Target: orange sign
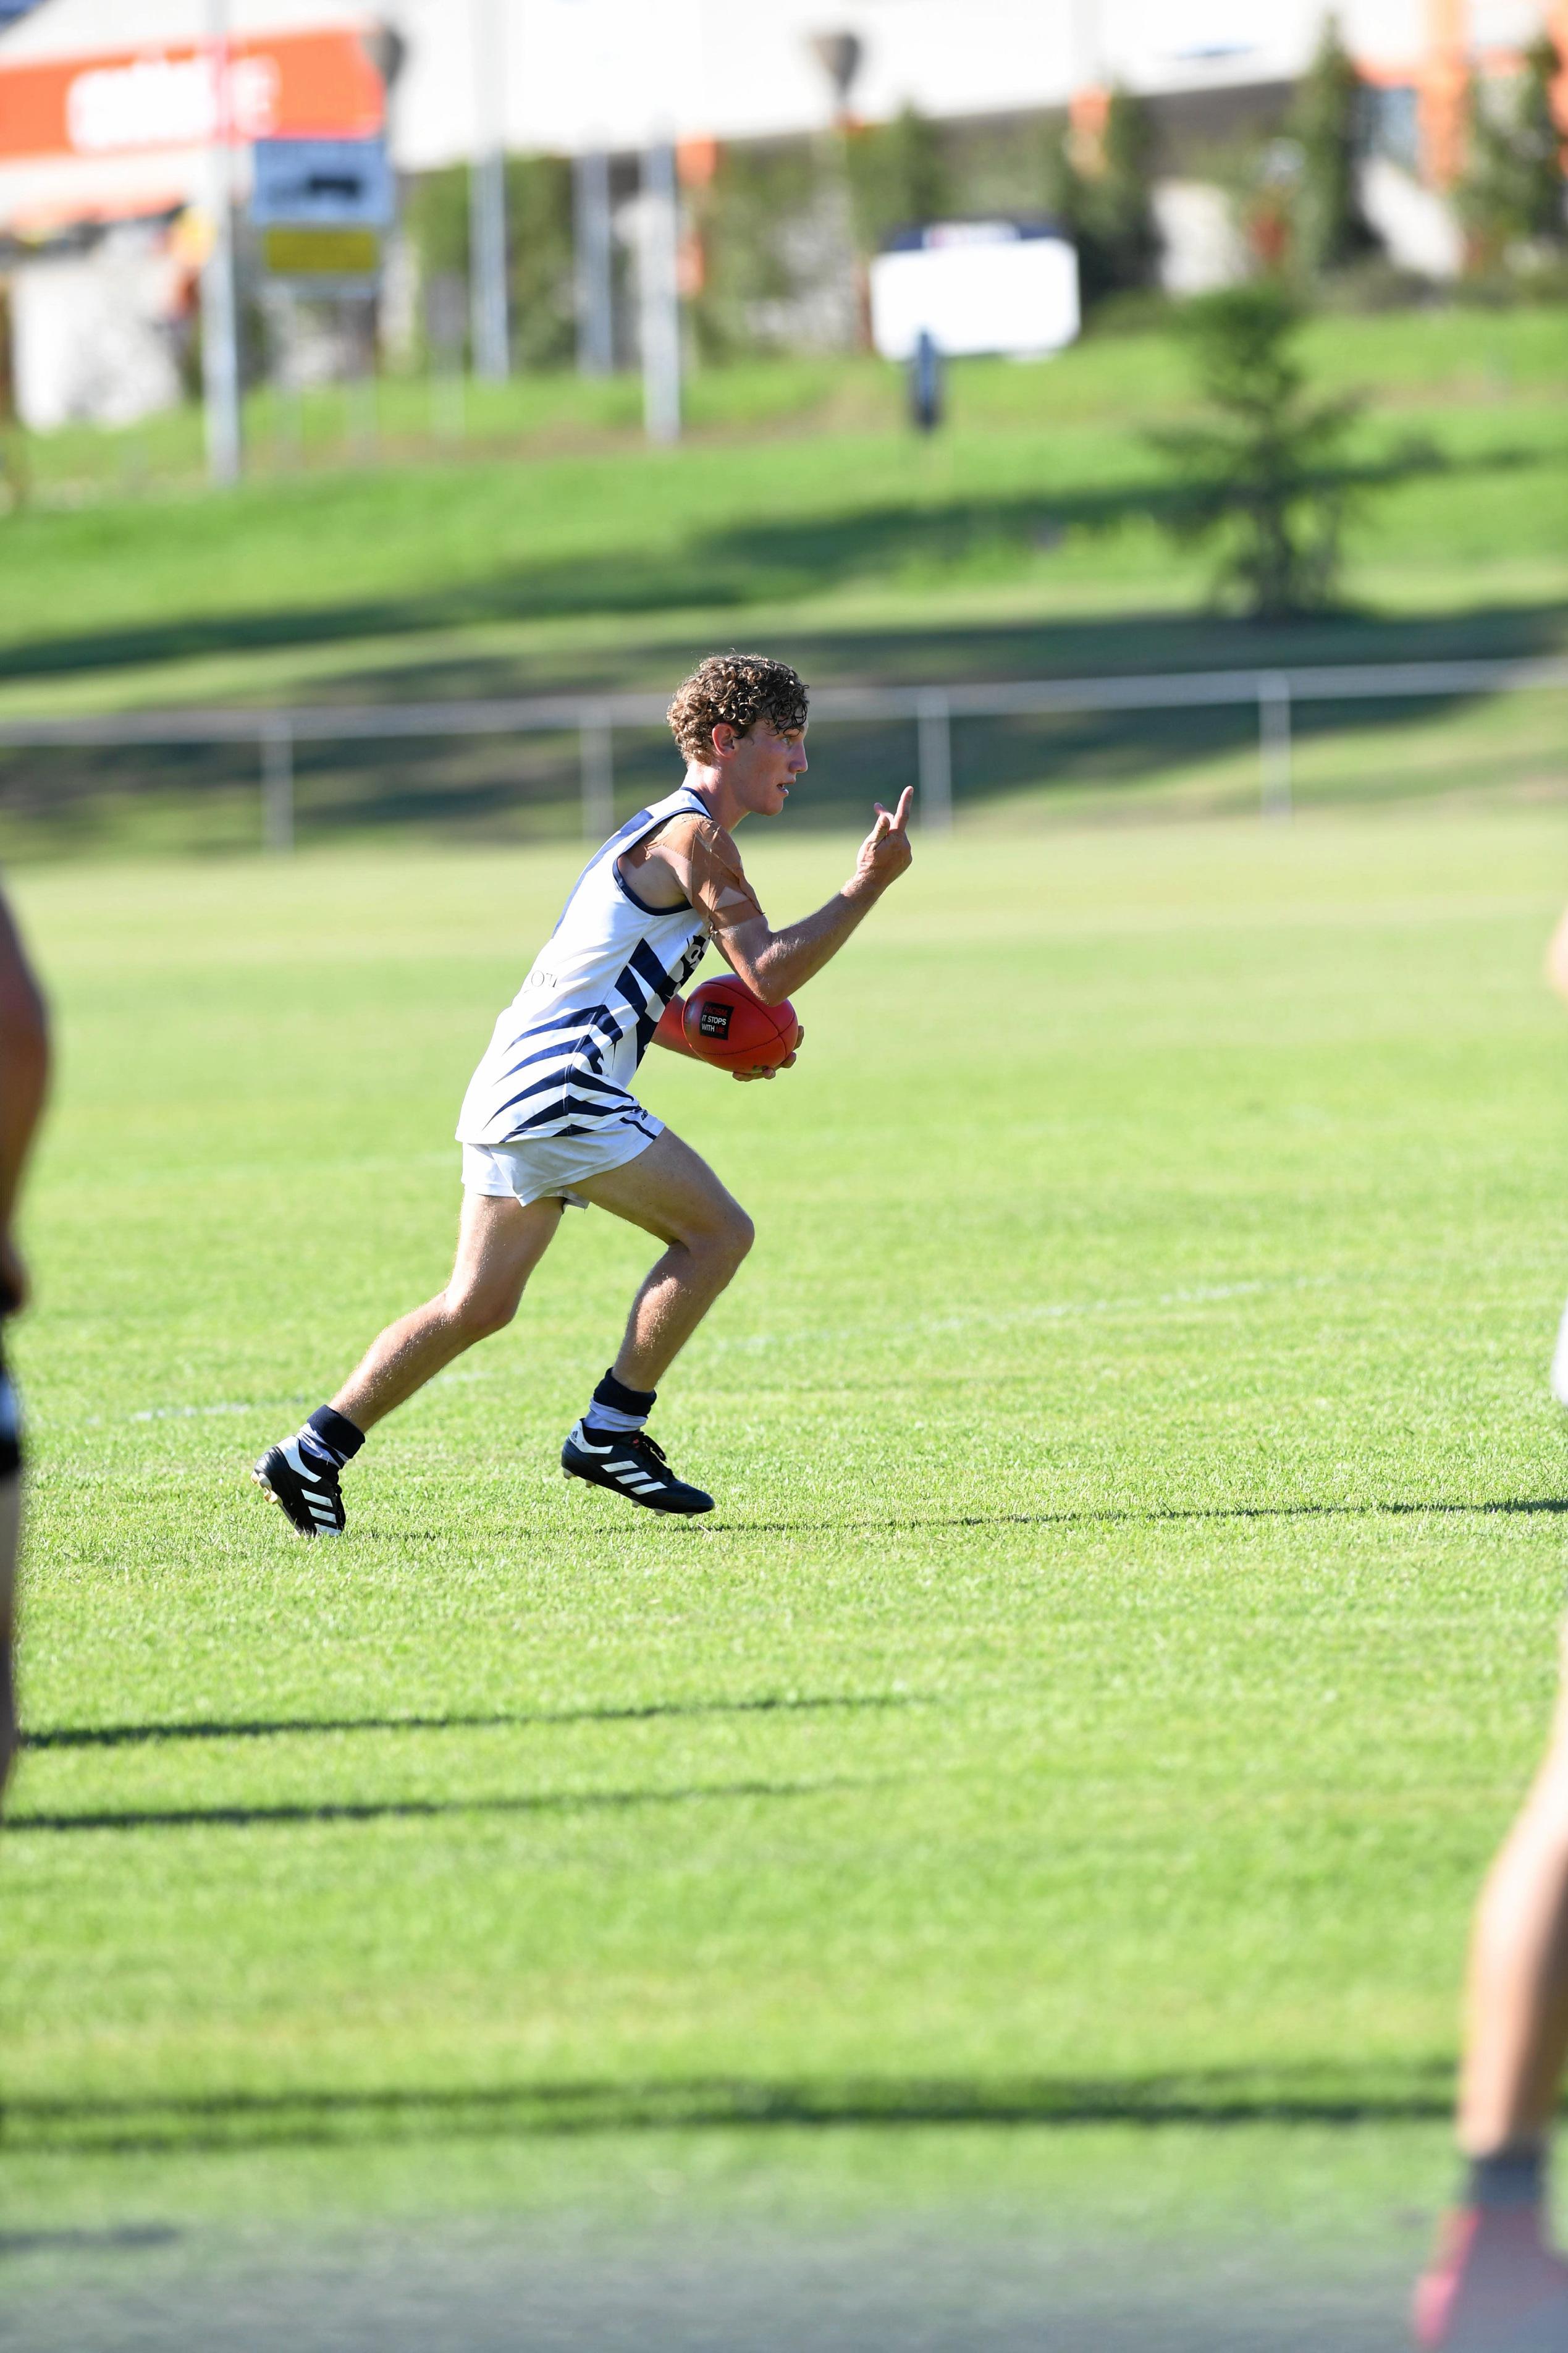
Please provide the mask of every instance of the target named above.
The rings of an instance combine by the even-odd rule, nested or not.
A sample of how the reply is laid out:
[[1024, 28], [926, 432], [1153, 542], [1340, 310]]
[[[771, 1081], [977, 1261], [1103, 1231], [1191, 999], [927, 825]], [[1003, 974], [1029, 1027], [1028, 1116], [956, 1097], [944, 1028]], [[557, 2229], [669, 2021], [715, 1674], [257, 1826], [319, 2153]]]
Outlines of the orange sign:
[[[94, 156], [205, 143], [217, 125], [219, 91], [212, 58], [198, 46], [173, 45], [0, 67], [0, 162], [27, 157]], [[228, 49], [226, 111], [233, 138], [245, 142], [262, 137], [363, 137], [380, 132], [385, 115], [383, 80], [360, 35], [347, 28], [237, 39]]]

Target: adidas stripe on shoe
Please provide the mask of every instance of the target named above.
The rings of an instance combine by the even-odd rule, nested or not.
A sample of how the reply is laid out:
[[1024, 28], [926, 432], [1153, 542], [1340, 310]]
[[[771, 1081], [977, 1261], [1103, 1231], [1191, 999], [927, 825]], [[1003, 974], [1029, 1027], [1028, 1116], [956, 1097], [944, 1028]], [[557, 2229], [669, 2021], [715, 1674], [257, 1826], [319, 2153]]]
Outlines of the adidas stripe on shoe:
[[668, 1514], [695, 1515], [713, 1509], [713, 1498], [703, 1491], [679, 1481], [670, 1470], [662, 1448], [643, 1430], [627, 1433], [596, 1432], [579, 1420], [563, 1444], [561, 1460], [564, 1475], [607, 1488], [647, 1508]]
[[270, 1449], [253, 1467], [253, 1479], [268, 1496], [279, 1506], [296, 1531], [309, 1537], [342, 1535], [347, 1522], [337, 1468], [320, 1457], [305, 1453], [295, 1438]]

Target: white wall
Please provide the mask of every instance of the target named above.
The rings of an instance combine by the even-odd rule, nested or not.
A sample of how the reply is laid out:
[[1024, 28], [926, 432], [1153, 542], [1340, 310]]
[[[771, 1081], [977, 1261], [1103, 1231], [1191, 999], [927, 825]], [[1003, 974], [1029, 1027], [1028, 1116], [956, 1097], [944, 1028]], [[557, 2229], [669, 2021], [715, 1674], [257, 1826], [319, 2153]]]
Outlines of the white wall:
[[[682, 133], [742, 137], [807, 130], [827, 121], [830, 88], [808, 45], [813, 33], [852, 30], [862, 41], [866, 60], [851, 96], [856, 112], [883, 119], [910, 100], [932, 115], [973, 114], [1063, 104], [1075, 88], [1092, 79], [1116, 79], [1152, 93], [1290, 79], [1309, 60], [1330, 9], [1326, 0], [500, 0], [509, 31], [504, 75], [507, 136], [515, 147], [638, 146], [659, 126]], [[405, 34], [412, 59], [395, 105], [399, 157], [411, 167], [458, 159], [471, 142], [476, 100], [472, 0], [384, 0], [384, 14]], [[1426, 43], [1426, 0], [1341, 0], [1337, 11], [1351, 45], [1383, 68], [1414, 67]], [[1545, 0], [1471, 0], [1479, 22], [1491, 14], [1542, 23]]]
[[172, 294], [171, 267], [162, 234], [138, 225], [115, 230], [89, 254], [32, 261], [11, 278], [18, 412], [28, 427], [45, 431], [72, 421], [122, 425], [179, 401], [181, 386], [166, 319]]
[[[741, 137], [801, 132], [826, 121], [831, 92], [808, 41], [823, 30], [855, 32], [866, 53], [851, 104], [868, 119], [885, 118], [909, 100], [937, 116], [1058, 105], [1088, 79], [1117, 79], [1145, 91], [1190, 90], [1290, 78], [1300, 70], [1319, 38], [1329, 0], [495, 0], [507, 29], [503, 78], [506, 139], [516, 148], [637, 147], [657, 131]], [[409, 65], [393, 104], [398, 161], [410, 169], [460, 159], [471, 151], [477, 111], [476, 0], [230, 0], [237, 33], [384, 19], [409, 41]], [[0, 62], [198, 38], [205, 0], [47, 0], [0, 36]], [[1387, 69], [1414, 65], [1425, 43], [1426, 0], [1340, 0], [1336, 10], [1353, 49]], [[1545, 0], [1469, 0], [1477, 43], [1519, 41], [1544, 22]]]

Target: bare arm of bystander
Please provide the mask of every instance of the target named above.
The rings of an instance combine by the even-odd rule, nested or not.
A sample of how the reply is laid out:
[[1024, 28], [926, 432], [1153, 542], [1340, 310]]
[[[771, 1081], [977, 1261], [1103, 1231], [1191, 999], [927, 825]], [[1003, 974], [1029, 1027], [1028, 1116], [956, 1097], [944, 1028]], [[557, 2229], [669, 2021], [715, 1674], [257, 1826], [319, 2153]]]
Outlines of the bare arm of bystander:
[[13, 1221], [21, 1176], [41, 1112], [47, 1083], [49, 1058], [47, 1021], [41, 992], [22, 948], [7, 908], [0, 899], [0, 1314], [22, 1304], [26, 1293], [26, 1274], [13, 1237]]

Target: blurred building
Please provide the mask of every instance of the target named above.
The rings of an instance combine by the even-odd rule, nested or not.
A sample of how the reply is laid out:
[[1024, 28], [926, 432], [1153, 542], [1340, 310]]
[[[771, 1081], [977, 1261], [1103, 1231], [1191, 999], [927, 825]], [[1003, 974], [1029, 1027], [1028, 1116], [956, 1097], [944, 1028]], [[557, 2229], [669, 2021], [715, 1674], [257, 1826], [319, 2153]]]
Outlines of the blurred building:
[[[1245, 131], [1276, 124], [1331, 11], [1320, 0], [229, 0], [232, 47], [226, 90], [238, 199], [244, 200], [248, 142], [261, 136], [387, 134], [404, 174], [463, 161], [497, 131], [510, 151], [636, 153], [657, 136], [710, 153], [713, 142], [776, 141], [817, 131], [836, 115], [875, 121], [910, 104], [935, 119], [976, 124], [1085, 107], [1117, 83], [1146, 96], [1161, 126], [1163, 181], [1157, 195], [1169, 283], [1180, 290], [1221, 278], [1236, 259], [1222, 198], [1203, 175], [1202, 157]], [[0, 0], [0, 236], [8, 280], [17, 396], [29, 421], [129, 416], [177, 395], [182, 333], [203, 248], [202, 215], [216, 100], [204, 38], [206, 0]], [[1458, 167], [1467, 90], [1473, 74], [1507, 68], [1546, 26], [1568, 51], [1568, 0], [1341, 0], [1333, 10], [1371, 93], [1365, 206], [1395, 258], [1435, 275], [1458, 269], [1460, 247], [1443, 197]]]

